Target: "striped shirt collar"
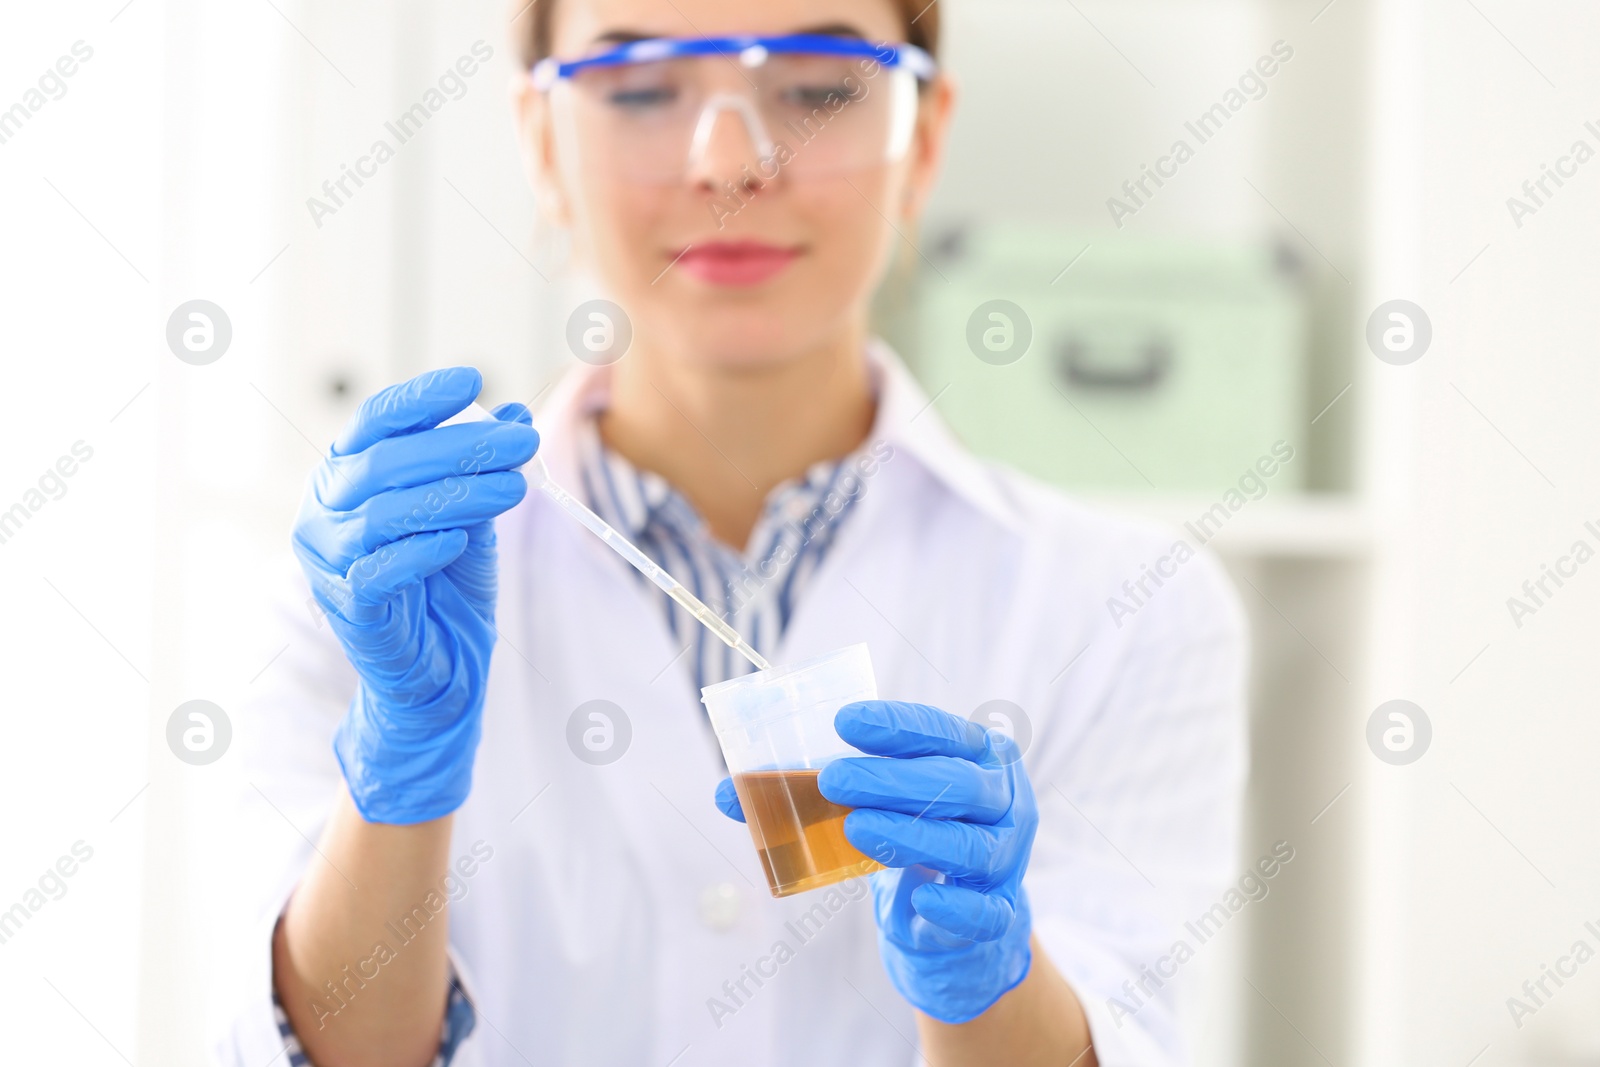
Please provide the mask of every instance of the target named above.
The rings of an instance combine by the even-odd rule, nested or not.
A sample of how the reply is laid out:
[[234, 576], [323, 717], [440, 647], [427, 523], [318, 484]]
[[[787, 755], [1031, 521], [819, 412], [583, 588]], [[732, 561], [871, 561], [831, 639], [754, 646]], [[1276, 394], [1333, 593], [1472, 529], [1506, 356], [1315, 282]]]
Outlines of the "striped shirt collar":
[[[576, 430], [582, 492], [595, 512], [767, 655], [773, 655], [806, 591], [843, 525], [849, 522], [865, 483], [857, 472], [868, 468], [871, 439], [845, 457], [812, 463], [802, 476], [784, 480], [769, 494], [743, 548], [732, 548], [717, 539], [689, 500], [660, 474], [638, 467], [603, 443], [597, 419], [609, 400], [603, 386], [586, 395]], [[697, 690], [751, 670], [751, 666], [699, 626], [682, 607], [636, 573], [641, 589], [659, 605], [675, 643], [685, 643], [689, 666]]]
[[[638, 467], [601, 442], [597, 419], [608, 403], [609, 390], [602, 385], [583, 397], [580, 410], [584, 416], [575, 426], [578, 459], [586, 496], [605, 519], [631, 540], [637, 539], [655, 522], [684, 539], [712, 538], [704, 521], [692, 505], [661, 474]], [[764, 529], [787, 521], [796, 522], [811, 512], [821, 498], [834, 488], [841, 469], [870, 450], [870, 438], [848, 456], [811, 463], [802, 476], [786, 479], [769, 492], [744, 555], [748, 564], [759, 563], [769, 550], [761, 536]]]
[[[867, 345], [866, 355], [879, 403], [869, 441], [884, 441], [910, 457], [956, 498], [1013, 533], [1025, 534], [1027, 527], [1020, 508], [990, 465], [972, 454], [952, 433], [936, 409], [937, 394], [931, 399], [891, 347], [875, 339]], [[558, 380], [534, 413], [534, 422], [544, 436], [541, 449], [553, 478], [562, 485], [580, 485], [578, 448], [590, 398], [609, 389], [611, 367], [582, 364], [572, 368]]]

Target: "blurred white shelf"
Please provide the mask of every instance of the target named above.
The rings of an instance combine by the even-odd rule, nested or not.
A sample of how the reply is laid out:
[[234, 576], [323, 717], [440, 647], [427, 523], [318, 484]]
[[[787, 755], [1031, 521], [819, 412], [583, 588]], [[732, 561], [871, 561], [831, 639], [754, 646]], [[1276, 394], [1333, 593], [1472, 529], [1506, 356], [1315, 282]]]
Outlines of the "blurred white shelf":
[[1088, 504], [1169, 526], [1193, 543], [1201, 541], [1222, 555], [1293, 558], [1359, 558], [1371, 551], [1375, 541], [1375, 525], [1369, 511], [1358, 498], [1343, 494], [1306, 494], [1269, 496], [1247, 502], [1218, 526], [1215, 518], [1207, 528], [1199, 521], [1219, 503], [1218, 498], [1195, 494], [1077, 493], [1077, 498]]

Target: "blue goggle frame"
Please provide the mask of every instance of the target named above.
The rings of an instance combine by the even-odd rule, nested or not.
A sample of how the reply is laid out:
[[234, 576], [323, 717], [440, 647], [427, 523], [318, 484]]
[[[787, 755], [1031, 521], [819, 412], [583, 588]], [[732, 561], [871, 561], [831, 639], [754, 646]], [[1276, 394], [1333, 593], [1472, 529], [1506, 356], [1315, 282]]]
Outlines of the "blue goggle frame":
[[733, 59], [749, 67], [759, 66], [771, 54], [806, 54], [871, 59], [890, 69], [907, 69], [921, 82], [931, 81], [938, 73], [937, 63], [926, 51], [908, 43], [874, 43], [863, 39], [821, 34], [795, 34], [774, 36], [739, 36], [696, 38], [655, 38], [633, 41], [595, 55], [565, 62], [551, 56], [541, 60], [531, 69], [534, 86], [542, 91], [586, 69], [674, 59], [716, 56]]

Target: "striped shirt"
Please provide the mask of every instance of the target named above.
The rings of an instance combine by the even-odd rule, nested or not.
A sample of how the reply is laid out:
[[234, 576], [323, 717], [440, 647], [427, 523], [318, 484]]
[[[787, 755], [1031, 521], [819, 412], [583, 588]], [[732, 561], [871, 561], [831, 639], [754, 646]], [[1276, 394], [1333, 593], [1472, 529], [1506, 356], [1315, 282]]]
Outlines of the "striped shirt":
[[[430, 1067], [449, 1067], [461, 1045], [476, 1027], [475, 1010], [462, 989], [452, 964], [449, 980], [450, 986], [445, 1018], [438, 1049]], [[275, 1021], [285, 1049], [280, 1055], [290, 1067], [314, 1067], [298, 1039], [274, 984], [272, 998]], [[335, 1016], [345, 1007], [345, 1001], [337, 995], [322, 998], [322, 1011]], [[347, 985], [343, 992], [353, 997], [356, 991]]]
[[[812, 463], [800, 477], [787, 479], [770, 492], [743, 552], [717, 541], [693, 505], [660, 474], [638, 468], [601, 442], [597, 418], [605, 397], [598, 396], [579, 425], [578, 455], [584, 495], [592, 509], [732, 626], [768, 659], [787, 627], [807, 583], [821, 565], [860, 492], [860, 480], [850, 476], [867, 445], [845, 457]], [[694, 619], [691, 614], [637, 571], [633, 571], [645, 594], [656, 600], [678, 648], [691, 656], [691, 671], [697, 690], [751, 671], [755, 668]]]

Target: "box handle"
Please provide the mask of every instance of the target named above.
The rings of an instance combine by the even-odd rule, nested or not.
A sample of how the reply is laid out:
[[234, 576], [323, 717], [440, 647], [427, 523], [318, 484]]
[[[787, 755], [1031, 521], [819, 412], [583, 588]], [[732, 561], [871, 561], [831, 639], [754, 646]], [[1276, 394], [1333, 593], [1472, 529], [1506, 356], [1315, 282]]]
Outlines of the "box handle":
[[1072, 336], [1057, 343], [1057, 373], [1066, 384], [1086, 389], [1144, 392], [1153, 391], [1164, 381], [1171, 368], [1171, 351], [1165, 339], [1153, 338], [1136, 346], [1133, 359], [1119, 355], [1115, 358], [1090, 359], [1090, 345], [1080, 337]]

